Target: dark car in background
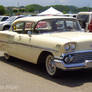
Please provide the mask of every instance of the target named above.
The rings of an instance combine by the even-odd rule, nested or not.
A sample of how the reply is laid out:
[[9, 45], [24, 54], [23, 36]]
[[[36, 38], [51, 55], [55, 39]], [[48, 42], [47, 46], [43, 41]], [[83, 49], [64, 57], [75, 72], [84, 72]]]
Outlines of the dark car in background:
[[85, 31], [90, 32], [92, 32], [92, 12], [79, 12], [77, 16], [77, 20], [78, 19], [80, 24], [83, 29], [85, 29]]

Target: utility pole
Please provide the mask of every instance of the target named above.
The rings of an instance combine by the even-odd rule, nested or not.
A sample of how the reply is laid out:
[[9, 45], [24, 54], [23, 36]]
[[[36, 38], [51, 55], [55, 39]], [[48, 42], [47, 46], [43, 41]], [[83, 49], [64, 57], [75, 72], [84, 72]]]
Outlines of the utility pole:
[[17, 12], [19, 15], [20, 11], [19, 13], [20, 8], [20, 4], [21, 3], [17, 2], [17, 6], [18, 12]]

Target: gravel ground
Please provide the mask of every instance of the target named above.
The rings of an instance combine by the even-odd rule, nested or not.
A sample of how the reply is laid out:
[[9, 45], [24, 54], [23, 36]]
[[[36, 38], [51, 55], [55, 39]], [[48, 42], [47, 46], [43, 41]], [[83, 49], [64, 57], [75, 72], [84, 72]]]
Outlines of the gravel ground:
[[47, 75], [43, 70], [36, 65], [30, 63], [17, 59], [13, 59], [12, 61], [8, 61], [8, 62], [4, 59], [3, 54], [3, 52], [0, 52], [0, 92], [92, 92], [92, 70], [88, 70], [67, 72], [61, 72], [60, 76], [57, 78], [52, 78]]

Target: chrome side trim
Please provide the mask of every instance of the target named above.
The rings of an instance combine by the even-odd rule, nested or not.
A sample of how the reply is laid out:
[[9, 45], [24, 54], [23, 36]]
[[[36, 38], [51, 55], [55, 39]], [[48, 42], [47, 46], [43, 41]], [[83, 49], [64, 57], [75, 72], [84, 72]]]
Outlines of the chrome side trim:
[[59, 52], [57, 50], [50, 48], [43, 47], [34, 45], [31, 45], [23, 43], [18, 42], [14, 42], [11, 44], [16, 44], [26, 46], [34, 48], [44, 49], [48, 51], [51, 50], [49, 51]]
[[44, 47], [33, 45], [23, 43], [19, 42], [15, 42], [14, 40], [14, 42], [10, 41], [10, 42], [4, 40], [0, 40], [0, 42], [11, 44], [14, 44], [21, 45], [33, 48], [37, 48], [42, 49], [49, 51], [50, 51], [58, 52], [59, 51], [51, 48]]

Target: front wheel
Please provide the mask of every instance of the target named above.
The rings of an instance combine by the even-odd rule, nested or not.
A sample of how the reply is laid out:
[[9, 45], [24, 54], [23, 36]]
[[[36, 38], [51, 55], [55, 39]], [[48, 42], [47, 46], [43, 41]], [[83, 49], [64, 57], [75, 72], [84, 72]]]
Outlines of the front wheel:
[[45, 59], [45, 67], [48, 74], [52, 77], [56, 77], [58, 75], [59, 69], [57, 69], [57, 68], [53, 60], [54, 60], [54, 59], [53, 55], [47, 55]]

